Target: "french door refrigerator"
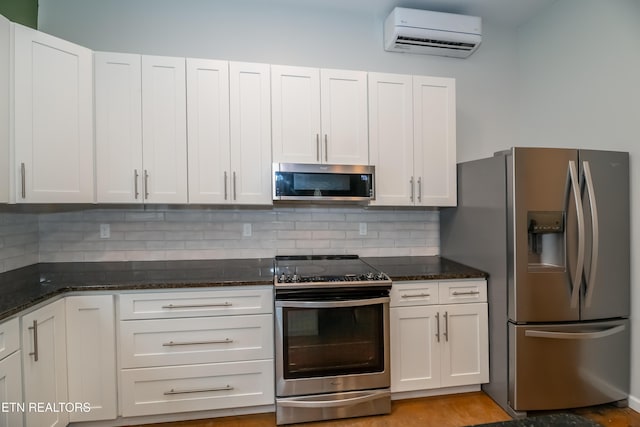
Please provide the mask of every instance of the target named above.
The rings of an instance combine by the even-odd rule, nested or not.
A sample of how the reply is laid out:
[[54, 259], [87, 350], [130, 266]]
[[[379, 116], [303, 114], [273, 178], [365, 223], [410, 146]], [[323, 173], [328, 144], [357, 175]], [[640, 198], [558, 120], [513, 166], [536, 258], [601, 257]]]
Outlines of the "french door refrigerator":
[[580, 407], [612, 402], [626, 406], [630, 379], [630, 222], [628, 153], [606, 151], [542, 148], [513, 148], [490, 158], [458, 164], [458, 206], [441, 210], [441, 255], [486, 271], [490, 275], [488, 281], [490, 343], [490, 381], [482, 389], [514, 417], [525, 416], [527, 411]]

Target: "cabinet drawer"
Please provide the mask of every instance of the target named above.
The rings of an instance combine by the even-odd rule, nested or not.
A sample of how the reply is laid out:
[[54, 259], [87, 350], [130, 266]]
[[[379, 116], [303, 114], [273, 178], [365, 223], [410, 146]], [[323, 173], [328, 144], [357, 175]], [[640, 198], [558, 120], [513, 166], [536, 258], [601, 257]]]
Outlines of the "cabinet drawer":
[[20, 345], [19, 324], [18, 318], [14, 318], [0, 324], [0, 360], [4, 358], [19, 349]]
[[222, 362], [273, 358], [273, 318], [271, 313], [261, 315], [147, 320], [125, 321], [120, 322], [120, 341], [121, 367], [128, 368]]
[[243, 287], [242, 289], [234, 288], [227, 288], [223, 290], [205, 291], [190, 291], [151, 293], [119, 294], [120, 319], [144, 319], [234, 315], [268, 313], [273, 313], [273, 291], [271, 287]]
[[403, 282], [399, 284], [394, 283], [390, 292], [391, 298], [390, 307], [406, 306], [427, 305], [438, 304], [439, 291], [438, 288], [438, 282], [417, 281], [419, 282]]
[[486, 302], [487, 300], [486, 281], [482, 280], [472, 280], [470, 281], [462, 281], [440, 282], [439, 295], [439, 304], [445, 304], [465, 303]]
[[254, 361], [154, 368], [124, 369], [121, 376], [122, 412], [123, 417], [242, 407], [274, 404], [274, 379], [273, 360]]

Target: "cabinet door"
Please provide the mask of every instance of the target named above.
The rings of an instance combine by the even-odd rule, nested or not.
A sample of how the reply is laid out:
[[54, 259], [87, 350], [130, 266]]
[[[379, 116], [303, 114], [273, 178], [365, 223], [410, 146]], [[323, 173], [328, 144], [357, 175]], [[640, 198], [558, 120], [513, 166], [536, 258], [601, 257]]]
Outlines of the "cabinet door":
[[437, 306], [417, 306], [413, 307], [390, 308], [391, 375], [391, 392], [398, 392], [434, 388], [440, 386], [440, 343], [443, 339], [439, 326], [438, 310]]
[[440, 314], [444, 324], [442, 329], [444, 337], [442, 348], [442, 387], [487, 383], [489, 379], [488, 354], [488, 316], [486, 303], [474, 303], [472, 304], [457, 304], [440, 306]]
[[321, 116], [322, 130], [321, 139], [322, 162], [332, 164], [369, 164], [367, 85], [367, 73], [358, 71], [336, 70], [322, 69], [321, 74]]
[[230, 166], [229, 105], [229, 66], [227, 61], [222, 61], [188, 58], [186, 62], [187, 90], [188, 169], [189, 203], [226, 203], [230, 200], [229, 193]]
[[94, 202], [93, 109], [92, 52], [88, 49], [18, 24], [14, 24], [14, 105], [16, 188], [16, 201], [25, 203]]
[[115, 333], [115, 317], [113, 295], [96, 295], [92, 296], [74, 296], [66, 298], [67, 350], [68, 370], [68, 390], [69, 402], [89, 402], [91, 411], [75, 411], [70, 413], [70, 421], [74, 422], [116, 419], [117, 415], [116, 408], [117, 394], [116, 390]]
[[103, 52], [94, 52], [95, 81], [95, 119], [97, 199], [98, 203], [127, 203], [142, 202], [142, 127], [141, 94], [141, 55], [131, 54]]
[[[23, 402], [22, 395], [22, 377], [20, 356], [21, 358], [21, 352], [17, 351], [4, 359], [0, 360], [0, 402], [14, 404]], [[0, 427], [19, 427], [23, 426], [23, 411], [10, 410], [8, 411], [0, 411]]]
[[455, 206], [457, 202], [456, 177], [456, 120], [455, 79], [414, 76], [413, 82], [414, 122], [414, 141], [416, 188], [416, 204], [424, 206]]
[[280, 162], [319, 163], [321, 159], [320, 92], [320, 74], [318, 69], [312, 68], [271, 65], [273, 141], [273, 162]]
[[[24, 373], [24, 394], [25, 402], [40, 402], [55, 405], [59, 402], [68, 402], [67, 383], [66, 336], [65, 315], [65, 302], [62, 298], [22, 317], [22, 341], [23, 345], [22, 354]], [[69, 421], [69, 413], [65, 411], [26, 411], [26, 426], [66, 426]]]
[[10, 127], [10, 69], [11, 64], [10, 59], [10, 33], [11, 23], [4, 16], [0, 15], [0, 101], [0, 136], [0, 203], [5, 203], [9, 201], [10, 177], [9, 149], [10, 133], [9, 131]]
[[231, 199], [233, 203], [246, 204], [272, 204], [271, 187], [271, 118], [269, 64], [262, 64], [230, 62], [230, 90], [231, 184]]
[[143, 165], [144, 197], [146, 203], [186, 203], [188, 199], [187, 194], [187, 156], [186, 133], [186, 104], [185, 59], [181, 58], [150, 56], [142, 56], [142, 115], [143, 137]]
[[414, 155], [413, 150], [413, 127], [412, 76], [407, 75], [391, 74], [369, 73], [368, 79], [369, 95], [369, 129], [370, 161], [375, 167], [376, 178], [375, 199], [371, 204], [382, 206], [392, 206], [413, 205], [412, 184]]

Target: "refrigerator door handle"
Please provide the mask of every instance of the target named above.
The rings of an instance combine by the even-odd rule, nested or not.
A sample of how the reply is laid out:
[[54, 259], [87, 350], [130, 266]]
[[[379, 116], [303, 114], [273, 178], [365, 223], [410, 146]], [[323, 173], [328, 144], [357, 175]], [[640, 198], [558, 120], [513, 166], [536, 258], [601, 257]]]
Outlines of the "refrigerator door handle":
[[529, 330], [525, 331], [525, 336], [539, 338], [562, 339], [597, 339], [607, 337], [625, 331], [625, 325], [621, 325], [595, 332], [556, 332], [536, 330]]
[[[572, 191], [575, 202], [578, 230], [578, 251], [576, 263], [575, 277], [569, 279], [572, 283], [571, 300], [570, 304], [571, 308], [576, 308], [578, 305], [584, 267], [585, 251], [585, 233], [584, 214], [582, 206], [580, 188], [577, 169], [575, 161], [570, 160], [569, 163], [567, 178], [565, 205], [565, 213], [567, 210], [571, 193]], [[568, 273], [571, 276], [570, 270]]]
[[590, 165], [588, 161], [583, 161], [583, 173], [585, 180], [591, 214], [592, 234], [592, 243], [590, 269], [589, 277], [585, 284], [586, 288], [585, 307], [590, 307], [596, 282], [595, 281], [598, 262], [599, 244], [599, 227], [597, 207], [594, 188], [593, 181], [590, 169]]

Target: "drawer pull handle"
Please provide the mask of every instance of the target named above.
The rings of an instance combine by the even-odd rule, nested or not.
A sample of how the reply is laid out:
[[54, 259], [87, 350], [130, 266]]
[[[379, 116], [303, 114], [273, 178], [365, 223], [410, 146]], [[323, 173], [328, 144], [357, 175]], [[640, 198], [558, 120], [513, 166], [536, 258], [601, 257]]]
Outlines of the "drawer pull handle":
[[419, 298], [430, 297], [430, 294], [426, 293], [423, 293], [419, 294], [404, 294], [400, 296], [403, 298]]
[[232, 339], [226, 338], [223, 340], [199, 341], [185, 342], [177, 342], [171, 341], [167, 343], [163, 343], [162, 345], [167, 347], [176, 346], [199, 345], [215, 344], [219, 344], [232, 343], [233, 341]]
[[213, 388], [201, 389], [176, 390], [172, 389], [169, 391], [164, 392], [164, 395], [173, 395], [182, 394], [197, 393], [201, 393], [219, 391], [225, 391], [232, 390], [235, 388], [229, 385], [225, 385], [227, 386]]
[[458, 296], [473, 295], [478, 295], [481, 293], [478, 291], [471, 291], [461, 292], [455, 291], [451, 294], [454, 296]]
[[196, 308], [219, 307], [229, 307], [233, 305], [232, 303], [228, 302], [223, 302], [225, 303], [211, 304], [195, 304], [181, 305], [177, 305], [171, 304], [162, 306], [163, 309], [171, 309], [192, 308]]

